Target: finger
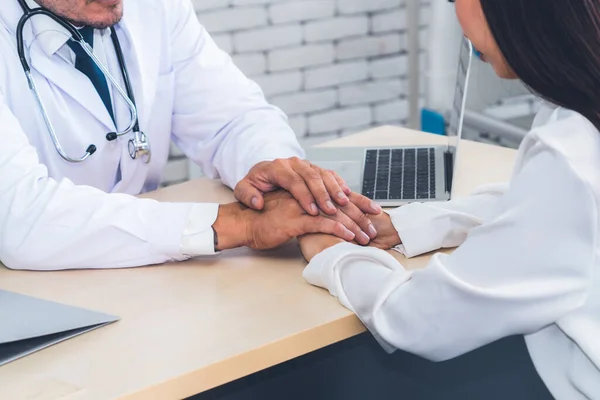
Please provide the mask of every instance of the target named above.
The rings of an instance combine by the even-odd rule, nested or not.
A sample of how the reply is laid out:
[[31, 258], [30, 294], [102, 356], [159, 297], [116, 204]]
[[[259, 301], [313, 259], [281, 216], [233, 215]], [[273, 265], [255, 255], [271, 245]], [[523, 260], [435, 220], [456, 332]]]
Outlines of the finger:
[[352, 191], [347, 184], [344, 179], [339, 176], [335, 171], [329, 171], [331, 172], [338, 183], [338, 184], [342, 190], [347, 196], [351, 194], [353, 192]]
[[290, 160], [277, 160], [273, 162], [273, 166], [269, 171], [268, 179], [272, 183], [289, 192], [299, 203], [304, 210], [304, 211], [313, 216], [320, 214], [314, 198], [304, 179], [291, 167]]
[[[355, 235], [355, 239], [359, 244], [364, 245], [368, 245], [371, 239], [369, 235], [351, 218], [347, 214], [341, 211], [334, 216], [328, 216], [326, 217], [341, 223], [345, 228], [351, 231]], [[365, 222], [366, 229], [368, 229], [369, 224]], [[359, 210], [357, 214], [362, 214]]]
[[321, 216], [314, 217], [310, 216], [304, 216], [301, 221], [303, 234], [310, 233], [320, 233], [334, 235], [346, 241], [351, 241], [355, 239], [355, 234], [349, 230], [341, 223], [325, 217]]
[[239, 182], [234, 191], [235, 198], [246, 206], [258, 211], [262, 210], [264, 206], [264, 200], [262, 192], [255, 187], [249, 182], [247, 180], [243, 180]]
[[298, 162], [293, 165], [294, 170], [300, 175], [314, 197], [320, 209], [327, 214], [334, 215], [337, 211], [337, 210], [332, 201], [319, 170], [311, 167], [311, 165], [307, 162]]
[[361, 230], [361, 231], [366, 233], [370, 239], [376, 238], [378, 233], [375, 227], [369, 217], [354, 204], [350, 203], [349, 205], [342, 208], [340, 214], [344, 214], [354, 222]]
[[332, 171], [325, 170], [321, 170], [321, 175], [326, 188], [328, 192], [331, 197], [337, 204], [341, 206], [347, 206], [350, 202], [347, 196], [341, 188]]
[[382, 208], [377, 203], [370, 199], [362, 195], [353, 192], [349, 196], [350, 202], [356, 206], [363, 212], [370, 215], [378, 215], [382, 212]]

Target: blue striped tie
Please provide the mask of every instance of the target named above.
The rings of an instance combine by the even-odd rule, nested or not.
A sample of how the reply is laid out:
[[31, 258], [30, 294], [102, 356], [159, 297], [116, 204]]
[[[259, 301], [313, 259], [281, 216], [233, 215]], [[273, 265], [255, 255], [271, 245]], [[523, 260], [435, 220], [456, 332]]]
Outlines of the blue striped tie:
[[[69, 47], [72, 49], [76, 56], [75, 68], [87, 76], [94, 86], [101, 98], [111, 117], [114, 123], [114, 116], [110, 94], [106, 78], [100, 69], [78, 43], [70, 40], [68, 43]], [[90, 27], [84, 27], [79, 30], [85, 42], [87, 42], [93, 49], [94, 37], [94, 29]]]

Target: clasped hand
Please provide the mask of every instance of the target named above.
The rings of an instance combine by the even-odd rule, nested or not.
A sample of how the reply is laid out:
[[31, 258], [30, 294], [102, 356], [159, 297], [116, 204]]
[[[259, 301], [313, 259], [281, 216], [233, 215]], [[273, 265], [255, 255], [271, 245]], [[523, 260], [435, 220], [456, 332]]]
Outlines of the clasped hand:
[[325, 170], [306, 161], [296, 158], [258, 163], [235, 188], [235, 196], [241, 202], [220, 206], [218, 218], [213, 226], [217, 235], [217, 250], [224, 250], [235, 247], [246, 246], [260, 250], [275, 248], [294, 238], [310, 234], [323, 234], [362, 245], [383, 243], [383, 239], [372, 221], [377, 221], [382, 212], [382, 208], [366, 197], [352, 192], [343, 180], [333, 171]]

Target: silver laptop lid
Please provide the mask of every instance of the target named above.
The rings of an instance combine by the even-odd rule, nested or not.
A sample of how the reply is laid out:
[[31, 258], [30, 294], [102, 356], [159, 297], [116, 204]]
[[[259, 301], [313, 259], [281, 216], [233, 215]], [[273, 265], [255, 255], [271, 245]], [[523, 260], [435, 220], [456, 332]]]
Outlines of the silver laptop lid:
[[447, 130], [448, 142], [448, 152], [450, 153], [452, 162], [452, 179], [455, 175], [456, 171], [458, 147], [462, 136], [464, 117], [465, 112], [469, 81], [471, 70], [474, 51], [472, 43], [467, 38], [463, 37], [460, 50], [454, 101], [450, 112], [449, 125]]

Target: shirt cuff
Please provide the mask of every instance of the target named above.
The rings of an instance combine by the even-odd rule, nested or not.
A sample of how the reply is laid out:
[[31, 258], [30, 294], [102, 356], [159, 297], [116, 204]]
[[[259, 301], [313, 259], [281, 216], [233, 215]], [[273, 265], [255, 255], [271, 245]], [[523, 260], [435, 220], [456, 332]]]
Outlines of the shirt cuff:
[[181, 239], [181, 253], [188, 257], [193, 257], [205, 255], [213, 255], [217, 254], [215, 247], [213, 226], [218, 216], [219, 204], [213, 203], [202, 203], [193, 205], [188, 216], [188, 220]]
[[408, 258], [414, 257], [440, 249], [443, 242], [443, 238], [451, 228], [449, 218], [437, 218], [446, 211], [432, 208], [420, 203], [412, 203], [387, 212], [402, 242], [402, 243], [394, 249]]

